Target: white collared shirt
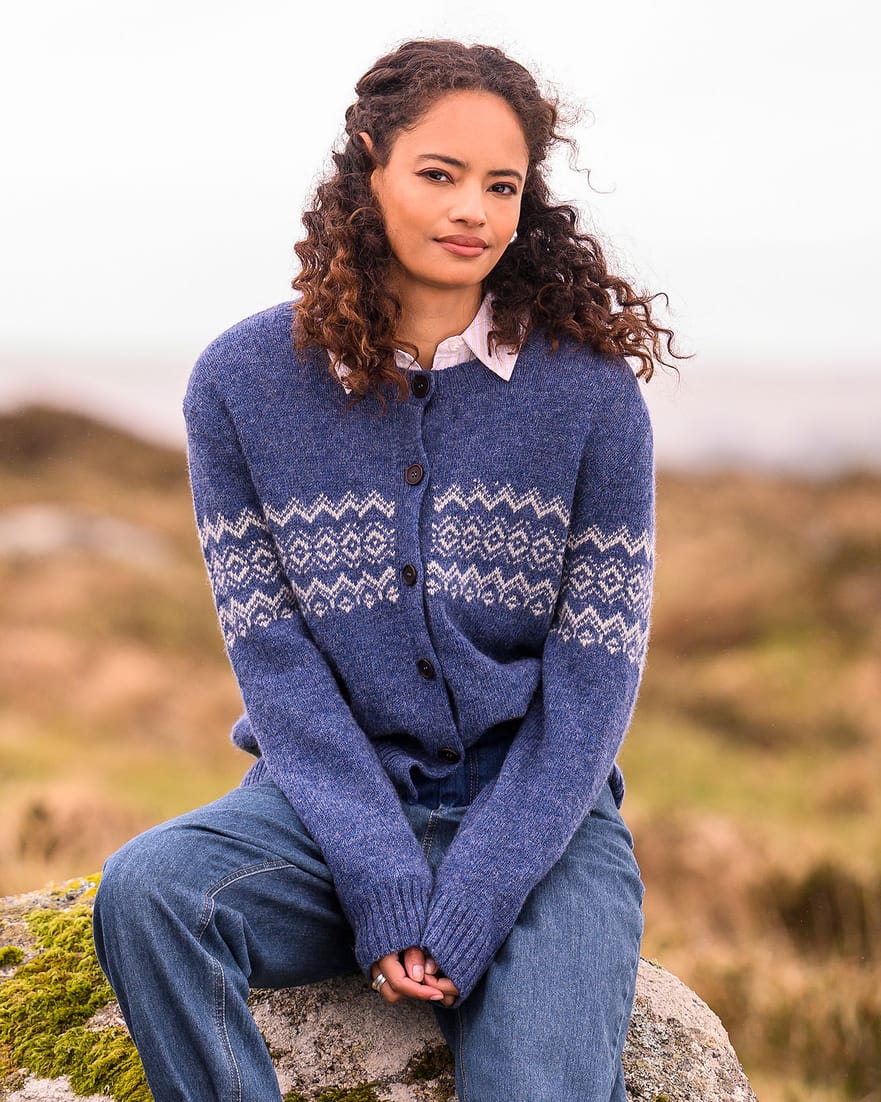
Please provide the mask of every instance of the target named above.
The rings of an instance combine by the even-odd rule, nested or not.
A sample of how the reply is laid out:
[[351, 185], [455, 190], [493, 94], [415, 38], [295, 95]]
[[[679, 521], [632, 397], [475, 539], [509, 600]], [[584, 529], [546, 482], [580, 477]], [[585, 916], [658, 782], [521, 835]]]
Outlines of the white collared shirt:
[[[488, 335], [492, 327], [491, 297], [486, 294], [475, 317], [463, 333], [444, 339], [437, 347], [430, 370], [436, 371], [465, 362], [476, 357], [488, 368], [507, 382], [511, 379], [518, 353], [513, 347], [496, 344], [491, 352], [488, 346]], [[396, 366], [404, 370], [423, 370], [410, 353], [397, 349], [395, 353]], [[337, 374], [346, 392], [351, 394], [351, 389], [343, 380], [350, 370], [343, 362], [336, 365]]]

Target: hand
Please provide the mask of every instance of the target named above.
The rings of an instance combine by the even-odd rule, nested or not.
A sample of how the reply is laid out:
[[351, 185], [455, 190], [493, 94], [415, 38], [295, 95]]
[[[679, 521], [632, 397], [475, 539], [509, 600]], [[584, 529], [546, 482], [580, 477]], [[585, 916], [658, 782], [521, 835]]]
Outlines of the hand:
[[388, 981], [380, 987], [380, 993], [387, 1003], [393, 1004], [406, 997], [436, 1002], [446, 1007], [451, 1007], [459, 993], [452, 981], [440, 975], [437, 964], [418, 947], [410, 947], [401, 954], [389, 953], [371, 966], [371, 975], [374, 980], [381, 971]]

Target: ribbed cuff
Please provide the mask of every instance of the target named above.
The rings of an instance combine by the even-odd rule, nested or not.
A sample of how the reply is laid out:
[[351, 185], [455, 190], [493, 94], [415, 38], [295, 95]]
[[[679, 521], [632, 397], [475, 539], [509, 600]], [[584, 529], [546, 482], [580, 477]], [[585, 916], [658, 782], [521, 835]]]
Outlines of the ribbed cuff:
[[426, 917], [431, 889], [431, 883], [410, 879], [378, 888], [366, 894], [360, 894], [356, 900], [345, 900], [345, 907], [356, 934], [355, 953], [359, 965], [366, 974], [372, 963], [386, 955], [419, 945]]
[[458, 1006], [471, 992], [487, 968], [495, 952], [509, 931], [499, 932], [497, 926], [488, 917], [476, 900], [462, 897], [461, 891], [454, 898], [436, 890], [432, 897], [427, 923], [423, 932], [421, 944], [437, 962], [444, 974], [453, 981], [459, 991], [459, 997], [453, 1005]]

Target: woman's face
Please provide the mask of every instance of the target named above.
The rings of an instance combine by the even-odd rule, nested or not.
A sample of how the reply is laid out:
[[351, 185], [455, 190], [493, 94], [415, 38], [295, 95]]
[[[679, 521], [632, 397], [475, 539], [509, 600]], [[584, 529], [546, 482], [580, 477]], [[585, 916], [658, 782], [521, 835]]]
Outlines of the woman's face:
[[371, 183], [382, 212], [387, 235], [396, 261], [395, 277], [413, 285], [448, 290], [478, 287], [503, 255], [519, 222], [522, 190], [528, 166], [528, 153], [522, 127], [513, 109], [501, 98], [488, 92], [466, 91], [447, 93], [431, 107], [412, 129], [402, 131], [393, 143], [387, 165], [375, 168]]

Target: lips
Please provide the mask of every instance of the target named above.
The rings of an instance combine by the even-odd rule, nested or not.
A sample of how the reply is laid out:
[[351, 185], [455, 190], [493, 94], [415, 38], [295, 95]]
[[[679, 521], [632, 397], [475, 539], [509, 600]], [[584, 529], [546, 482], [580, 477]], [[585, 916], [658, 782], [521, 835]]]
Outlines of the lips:
[[481, 255], [488, 245], [484, 240], [478, 237], [463, 235], [451, 235], [436, 239], [439, 244], [448, 251], [456, 255], [467, 257], [476, 257]]
[[450, 235], [437, 239], [443, 243], [448, 243], [468, 247], [473, 247], [486, 248], [487, 244], [484, 240], [478, 237], [461, 235]]

